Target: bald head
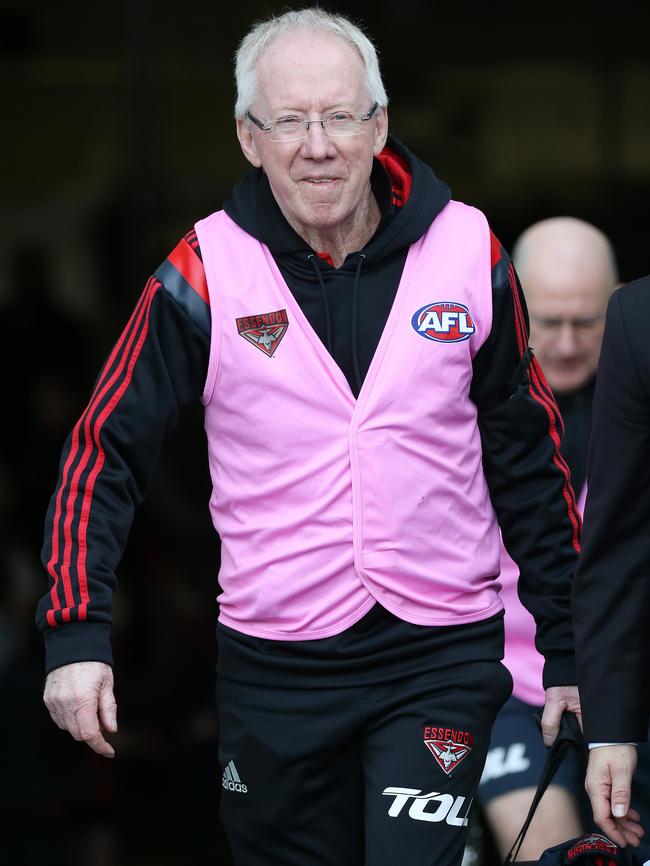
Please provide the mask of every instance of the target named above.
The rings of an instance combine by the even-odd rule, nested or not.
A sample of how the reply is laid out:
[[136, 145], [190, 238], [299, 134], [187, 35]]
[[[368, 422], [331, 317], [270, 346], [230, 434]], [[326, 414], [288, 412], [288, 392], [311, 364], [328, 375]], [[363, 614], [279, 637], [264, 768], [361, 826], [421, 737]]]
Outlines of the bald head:
[[553, 390], [559, 393], [568, 393], [579, 389], [593, 378], [597, 368], [607, 303], [612, 292], [619, 282], [614, 252], [610, 241], [602, 231], [587, 222], [571, 217], [555, 217], [536, 223], [525, 230], [513, 247], [513, 261], [521, 282], [530, 314], [531, 326], [530, 342]]

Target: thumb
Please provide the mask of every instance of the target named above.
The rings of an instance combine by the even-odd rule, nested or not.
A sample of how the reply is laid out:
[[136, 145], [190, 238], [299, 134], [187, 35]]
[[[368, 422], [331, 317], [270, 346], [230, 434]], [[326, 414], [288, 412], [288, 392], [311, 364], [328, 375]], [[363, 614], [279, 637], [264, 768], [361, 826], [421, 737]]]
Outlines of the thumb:
[[629, 790], [620, 787], [616, 787], [614, 783], [612, 788], [611, 797], [611, 811], [613, 816], [617, 818], [621, 818], [627, 815], [630, 805], [630, 797]]
[[612, 774], [610, 799], [612, 815], [617, 818], [625, 817], [630, 807], [631, 794], [630, 787], [630, 780], [627, 774], [614, 771]]
[[117, 721], [117, 706], [111, 682], [105, 682], [102, 686], [100, 691], [98, 705], [99, 717], [103, 728], [110, 732], [117, 732], [118, 728]]
[[551, 701], [547, 701], [543, 713], [541, 721], [541, 730], [543, 739], [545, 746], [550, 747], [555, 740], [559, 731], [563, 708], [561, 704]]

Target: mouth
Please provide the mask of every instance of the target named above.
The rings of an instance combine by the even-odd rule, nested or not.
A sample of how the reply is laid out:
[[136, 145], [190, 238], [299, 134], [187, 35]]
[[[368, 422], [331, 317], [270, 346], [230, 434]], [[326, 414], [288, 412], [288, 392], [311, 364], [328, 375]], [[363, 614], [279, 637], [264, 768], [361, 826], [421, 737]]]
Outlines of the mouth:
[[323, 185], [330, 184], [335, 182], [339, 179], [335, 177], [308, 177], [303, 179], [304, 182], [315, 185]]

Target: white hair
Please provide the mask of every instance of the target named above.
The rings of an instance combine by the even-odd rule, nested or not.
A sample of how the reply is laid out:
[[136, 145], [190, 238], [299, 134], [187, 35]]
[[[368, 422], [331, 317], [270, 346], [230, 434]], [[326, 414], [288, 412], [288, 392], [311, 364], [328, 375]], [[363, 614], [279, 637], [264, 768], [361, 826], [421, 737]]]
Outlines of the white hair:
[[389, 102], [381, 77], [377, 53], [373, 44], [358, 26], [345, 17], [327, 12], [316, 6], [287, 12], [256, 23], [239, 44], [235, 57], [235, 74], [237, 94], [235, 106], [235, 118], [243, 119], [257, 96], [256, 64], [271, 42], [279, 35], [302, 29], [316, 30], [332, 34], [351, 45], [360, 55], [365, 67], [365, 83], [370, 99], [384, 108]]

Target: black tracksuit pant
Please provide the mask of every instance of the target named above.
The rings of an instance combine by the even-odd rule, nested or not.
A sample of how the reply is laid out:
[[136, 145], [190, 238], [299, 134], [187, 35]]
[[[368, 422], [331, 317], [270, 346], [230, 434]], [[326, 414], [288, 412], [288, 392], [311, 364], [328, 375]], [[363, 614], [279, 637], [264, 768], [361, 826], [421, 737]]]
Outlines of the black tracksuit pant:
[[275, 642], [251, 638], [220, 626], [218, 695], [220, 726], [221, 817], [236, 866], [398, 866], [450, 866], [461, 863], [470, 807], [479, 782], [496, 713], [511, 693], [512, 679], [502, 663], [503, 633], [501, 617], [458, 627], [432, 628], [405, 624], [377, 605], [357, 624], [340, 635], [319, 641]]

